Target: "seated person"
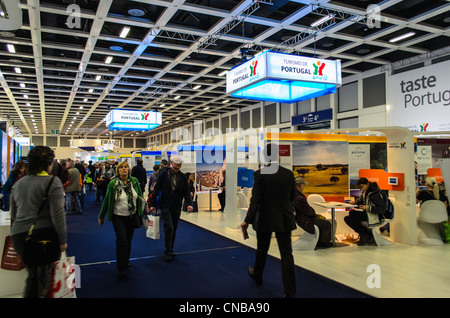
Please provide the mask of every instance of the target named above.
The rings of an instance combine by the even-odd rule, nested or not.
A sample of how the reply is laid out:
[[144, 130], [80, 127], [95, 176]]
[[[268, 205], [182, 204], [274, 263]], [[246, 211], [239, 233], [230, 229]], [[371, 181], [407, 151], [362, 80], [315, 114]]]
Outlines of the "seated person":
[[427, 177], [426, 180], [426, 185], [427, 189], [423, 190], [417, 189], [416, 196], [416, 203], [420, 203], [420, 205], [429, 200], [440, 200], [441, 198], [441, 201], [445, 202], [445, 196], [441, 194], [439, 190], [439, 186], [437, 183], [435, 178], [431, 177]]
[[440, 200], [443, 201], [446, 207], [448, 216], [450, 216], [450, 205], [448, 196], [446, 191], [444, 182], [440, 182], [442, 183], [439, 183], [439, 187], [440, 191], [439, 190], [440, 196]]
[[349, 211], [349, 215], [344, 217], [344, 220], [346, 224], [359, 234], [360, 238], [358, 245], [361, 246], [375, 244], [375, 241], [371, 232], [368, 227], [363, 225], [363, 224], [368, 222], [368, 217], [367, 212], [372, 212], [382, 216], [386, 209], [386, 202], [381, 193], [381, 191], [376, 182], [369, 182], [367, 178], [360, 178], [357, 183], [357, 185], [363, 192], [361, 196], [355, 200], [354, 204], [358, 205], [358, 209], [352, 209]]
[[320, 232], [319, 234], [319, 238], [317, 243], [317, 247], [332, 247], [331, 238], [331, 223], [317, 215], [312, 207], [308, 203], [306, 198], [303, 193], [302, 193], [306, 184], [307, 184], [303, 178], [299, 177], [295, 179], [296, 185], [296, 197], [293, 203], [295, 209], [296, 215], [296, 223], [305, 231], [309, 233], [314, 234], [315, 232], [314, 225], [318, 226]]

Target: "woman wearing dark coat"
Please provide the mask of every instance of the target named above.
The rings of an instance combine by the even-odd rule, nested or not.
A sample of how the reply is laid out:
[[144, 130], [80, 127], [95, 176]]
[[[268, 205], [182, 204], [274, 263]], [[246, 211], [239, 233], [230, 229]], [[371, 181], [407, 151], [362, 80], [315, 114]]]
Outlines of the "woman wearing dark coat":
[[360, 178], [357, 183], [357, 186], [364, 192], [354, 203], [359, 208], [350, 210], [348, 216], [344, 217], [346, 224], [359, 234], [360, 238], [358, 245], [360, 246], [376, 244], [371, 231], [369, 231], [368, 227], [362, 224], [369, 222], [367, 212], [372, 212], [382, 217], [386, 210], [386, 202], [376, 182], [369, 182], [367, 178]]

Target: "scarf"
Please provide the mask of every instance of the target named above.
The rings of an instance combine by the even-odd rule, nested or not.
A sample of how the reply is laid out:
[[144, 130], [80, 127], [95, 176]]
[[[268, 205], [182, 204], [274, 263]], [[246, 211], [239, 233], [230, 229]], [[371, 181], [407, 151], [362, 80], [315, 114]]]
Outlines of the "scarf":
[[119, 178], [117, 178], [116, 187], [116, 196], [115, 198], [117, 202], [122, 194], [122, 191], [125, 191], [128, 201], [128, 210], [131, 214], [135, 213], [135, 206], [133, 197], [132, 186], [132, 180], [128, 180], [127, 184], [124, 184], [122, 180]]

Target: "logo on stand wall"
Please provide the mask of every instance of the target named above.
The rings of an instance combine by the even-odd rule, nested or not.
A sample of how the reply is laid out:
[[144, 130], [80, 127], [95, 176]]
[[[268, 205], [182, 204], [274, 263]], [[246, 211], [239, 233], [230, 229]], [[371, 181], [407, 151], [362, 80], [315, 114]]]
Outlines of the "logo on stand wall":
[[420, 132], [426, 132], [427, 130], [427, 128], [429, 124], [428, 123], [424, 123], [420, 125]]

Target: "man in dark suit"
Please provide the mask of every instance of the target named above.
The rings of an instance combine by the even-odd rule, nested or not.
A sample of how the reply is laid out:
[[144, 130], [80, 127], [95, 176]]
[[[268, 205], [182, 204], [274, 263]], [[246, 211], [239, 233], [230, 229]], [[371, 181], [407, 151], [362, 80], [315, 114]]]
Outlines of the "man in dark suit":
[[131, 175], [132, 176], [138, 179], [140, 184], [141, 190], [144, 195], [145, 191], [145, 186], [147, 182], [147, 174], [146, 170], [143, 166], [143, 160], [141, 159], [137, 159], [136, 163], [138, 163], [132, 168]]
[[154, 213], [157, 200], [158, 192], [161, 192], [161, 196], [159, 204], [159, 208], [161, 209], [161, 218], [164, 222], [165, 250], [165, 261], [172, 261], [174, 254], [173, 250], [177, 227], [180, 218], [183, 198], [187, 201], [187, 211], [192, 212], [193, 208], [187, 178], [180, 170], [182, 165], [182, 159], [178, 156], [174, 156], [171, 160], [171, 169], [160, 169], [155, 184], [152, 196], [152, 202], [150, 210]]
[[279, 165], [278, 158], [278, 144], [266, 144], [267, 156], [272, 159], [270, 163], [254, 173], [254, 181], [250, 205], [245, 220], [240, 226], [245, 230], [251, 223], [257, 235], [257, 247], [254, 267], [249, 266], [248, 271], [250, 276], [258, 285], [262, 285], [262, 278], [268, 250], [269, 249], [272, 232], [275, 232], [281, 256], [282, 275], [285, 297], [295, 297], [296, 290], [295, 273], [295, 267], [292, 253], [291, 232], [296, 228], [293, 207], [292, 203], [295, 198], [296, 193], [295, 180], [292, 171]]

